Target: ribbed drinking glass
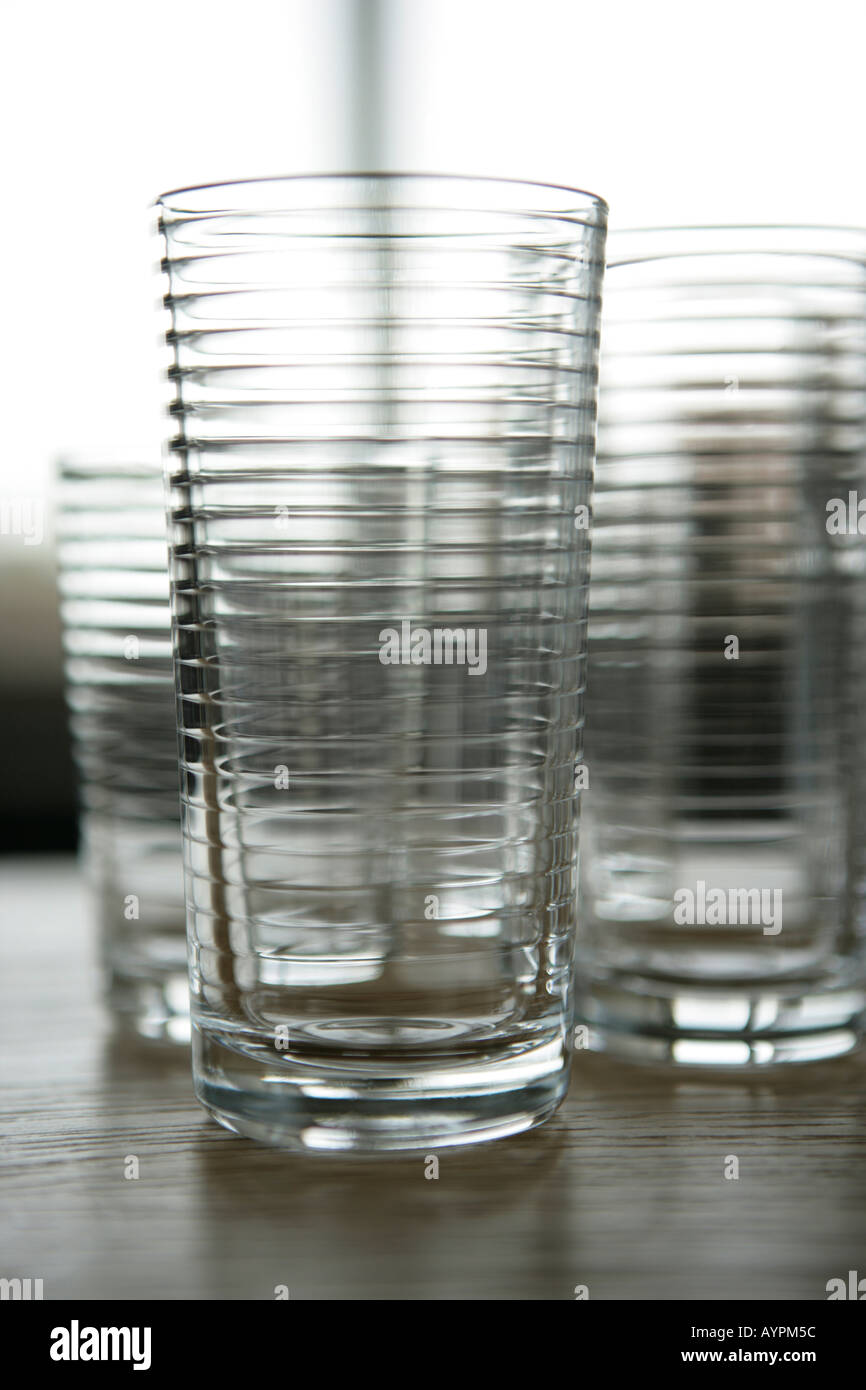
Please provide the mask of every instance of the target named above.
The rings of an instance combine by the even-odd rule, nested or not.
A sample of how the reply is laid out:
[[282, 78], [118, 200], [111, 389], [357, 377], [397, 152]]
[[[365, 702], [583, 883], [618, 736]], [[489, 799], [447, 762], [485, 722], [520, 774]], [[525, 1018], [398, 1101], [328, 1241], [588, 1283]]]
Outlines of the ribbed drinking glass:
[[821, 1058], [849, 1051], [858, 1040], [863, 997], [863, 750], [864, 535], [840, 527], [835, 512], [866, 479], [866, 236], [829, 228], [707, 228], [623, 233], [611, 239], [605, 297], [590, 615], [590, 652], [579, 1012], [593, 1045], [638, 1058], [736, 1066]]
[[575, 762], [580, 754], [588, 561], [586, 528], [594, 449], [598, 324], [605, 204], [581, 192], [532, 184], [424, 176], [339, 176], [269, 180], [176, 192], [162, 198], [178, 432], [171, 446], [171, 546], [180, 710], [196, 1093], [228, 1128], [294, 1149], [380, 1151], [494, 1138], [540, 1122], [553, 1112], [567, 1086], [575, 903]]
[[59, 580], [67, 691], [74, 753], [79, 775], [82, 856], [94, 895], [109, 1002], [119, 1022], [141, 1036], [172, 1042], [189, 1041], [189, 1015], [175, 705], [172, 665], [164, 490], [161, 462], [117, 455], [66, 461], [61, 465], [58, 518]]

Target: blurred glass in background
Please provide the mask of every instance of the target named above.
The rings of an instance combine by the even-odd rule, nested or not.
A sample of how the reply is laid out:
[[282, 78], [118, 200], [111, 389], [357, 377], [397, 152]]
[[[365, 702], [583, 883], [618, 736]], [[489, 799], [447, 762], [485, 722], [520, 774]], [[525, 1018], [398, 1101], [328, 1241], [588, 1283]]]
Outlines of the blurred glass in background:
[[866, 499], [866, 234], [835, 229], [722, 227], [622, 233], [610, 244], [603, 327], [590, 618], [587, 731], [590, 788], [584, 800], [580, 1013], [596, 1046], [631, 1056], [678, 1062], [739, 1065], [822, 1058], [851, 1050], [859, 1036], [864, 959], [862, 743], [864, 535], [858, 533], [857, 495]]
[[181, 1042], [189, 1039], [189, 1022], [176, 725], [163, 482], [160, 461], [126, 460], [115, 455], [105, 460], [66, 460], [61, 464], [58, 519], [59, 588], [70, 724], [79, 779], [83, 860], [94, 897], [108, 998], [117, 1021], [145, 1037]]

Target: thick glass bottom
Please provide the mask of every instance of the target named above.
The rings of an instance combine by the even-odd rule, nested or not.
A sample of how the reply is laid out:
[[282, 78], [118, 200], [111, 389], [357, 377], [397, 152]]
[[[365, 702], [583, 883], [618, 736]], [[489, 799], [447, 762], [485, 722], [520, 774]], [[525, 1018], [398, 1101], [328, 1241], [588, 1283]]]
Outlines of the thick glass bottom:
[[577, 1044], [631, 1061], [728, 1068], [759, 1067], [796, 1062], [816, 1062], [853, 1052], [863, 1036], [864, 991], [849, 985], [792, 993], [764, 985], [736, 991], [611, 975], [586, 984], [578, 993], [576, 1008]]
[[118, 1029], [123, 1033], [152, 1041], [182, 1046], [189, 1045], [191, 1032], [189, 1008], [189, 988], [187, 971], [183, 969], [132, 975], [123, 974], [115, 970], [110, 973], [108, 984], [108, 1003]]
[[203, 1105], [222, 1125], [237, 1134], [293, 1151], [359, 1155], [414, 1150], [427, 1151], [488, 1141], [515, 1134], [541, 1124], [553, 1114], [567, 1090], [571, 1056], [562, 1037], [472, 1058], [407, 1058], [399, 1061], [333, 1054], [331, 1058], [282, 1054], [275, 1059], [273, 1049], [251, 1046], [242, 1039], [193, 1026], [193, 1060], [196, 1094]]

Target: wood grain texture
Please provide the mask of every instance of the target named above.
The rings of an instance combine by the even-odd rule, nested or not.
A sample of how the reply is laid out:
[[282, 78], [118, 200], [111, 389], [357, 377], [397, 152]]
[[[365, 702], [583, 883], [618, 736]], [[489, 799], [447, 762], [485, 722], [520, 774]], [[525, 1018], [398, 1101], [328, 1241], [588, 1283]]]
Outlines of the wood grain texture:
[[[45, 1298], [271, 1299], [276, 1285], [288, 1285], [292, 1299], [571, 1299], [576, 1284], [588, 1285], [591, 1299], [824, 1299], [827, 1279], [866, 1268], [866, 1064], [862, 1058], [731, 1079], [630, 1067], [580, 1053], [568, 1102], [546, 1127], [515, 1139], [440, 1155], [439, 1180], [427, 1180], [421, 1159], [357, 1160], [293, 1157], [230, 1136], [202, 1114], [192, 1096], [185, 1055], [116, 1039], [98, 1001], [88, 909], [77, 871], [69, 859], [9, 861], [0, 869], [4, 962], [0, 987], [0, 1276], [43, 1278]], [[138, 1181], [124, 1178], [124, 1158], [134, 1153], [141, 1163]], [[739, 1157], [739, 1180], [724, 1178], [725, 1156]]]

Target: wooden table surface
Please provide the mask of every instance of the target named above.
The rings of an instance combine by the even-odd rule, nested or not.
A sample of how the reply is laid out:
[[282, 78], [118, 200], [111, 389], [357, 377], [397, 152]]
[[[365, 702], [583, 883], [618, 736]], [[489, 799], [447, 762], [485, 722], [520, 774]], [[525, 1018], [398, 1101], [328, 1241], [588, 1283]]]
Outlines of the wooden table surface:
[[[292, 1299], [573, 1299], [575, 1286], [586, 1285], [591, 1299], [825, 1299], [828, 1279], [866, 1271], [866, 1062], [851, 1059], [747, 1077], [642, 1069], [579, 1053], [569, 1099], [549, 1125], [518, 1138], [440, 1154], [438, 1181], [427, 1178], [420, 1158], [377, 1161], [289, 1156], [232, 1136], [208, 1119], [193, 1100], [185, 1055], [114, 1038], [96, 993], [91, 924], [81, 880], [71, 859], [0, 860], [3, 966], [0, 987], [0, 1277], [43, 1278], [45, 1298], [272, 1299], [277, 1285], [287, 1285]], [[125, 1159], [139, 1157], [139, 1179], [124, 1177]], [[724, 1177], [729, 1154], [739, 1158], [739, 1179]]]

